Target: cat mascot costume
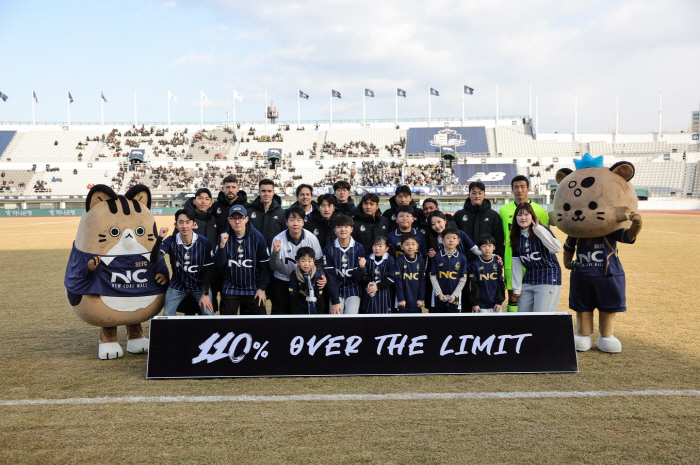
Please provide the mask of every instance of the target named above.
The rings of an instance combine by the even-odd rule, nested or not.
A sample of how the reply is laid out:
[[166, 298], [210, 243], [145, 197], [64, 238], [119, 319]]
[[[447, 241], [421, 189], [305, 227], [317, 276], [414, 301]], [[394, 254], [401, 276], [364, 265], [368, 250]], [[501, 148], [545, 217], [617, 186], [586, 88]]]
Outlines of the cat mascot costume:
[[633, 244], [642, 228], [635, 190], [630, 182], [635, 172], [633, 164], [624, 161], [616, 163], [610, 168], [603, 167], [603, 156], [594, 158], [587, 152], [582, 159], [574, 161], [576, 170], [561, 169], [555, 174], [558, 185], [554, 199], [553, 210], [550, 214], [550, 222], [568, 235], [564, 245], [563, 260], [565, 267], [571, 270], [569, 307], [576, 312], [577, 322], [576, 347], [577, 351], [587, 351], [592, 347], [591, 336], [593, 329], [593, 310], [598, 309], [600, 335], [596, 344], [600, 351], [610, 353], [621, 353], [621, 342], [613, 335], [615, 317], [617, 313], [626, 311], [625, 288], [625, 274], [618, 256], [617, 242]]
[[96, 185], [90, 189], [86, 201], [86, 212], [82, 215], [65, 274], [66, 297], [71, 308], [78, 317], [87, 323], [100, 327], [99, 359], [115, 359], [123, 356], [122, 348], [117, 341], [117, 326], [123, 325], [127, 327], [127, 351], [133, 353], [147, 353], [149, 340], [144, 335], [141, 323], [155, 316], [163, 307], [169, 274], [164, 259], [159, 258], [159, 241], [154, 217], [150, 211], [151, 197], [149, 189], [143, 185], [135, 185], [124, 196], [118, 195], [109, 187], [104, 185]]

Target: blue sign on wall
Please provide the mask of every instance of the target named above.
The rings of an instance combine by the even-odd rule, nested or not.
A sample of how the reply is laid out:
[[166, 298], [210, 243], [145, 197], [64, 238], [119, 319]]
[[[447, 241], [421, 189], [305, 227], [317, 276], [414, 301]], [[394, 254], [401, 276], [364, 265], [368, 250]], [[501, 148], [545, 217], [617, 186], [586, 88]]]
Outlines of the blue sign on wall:
[[511, 180], [517, 175], [517, 166], [514, 164], [483, 164], [461, 164], [453, 165], [454, 170], [460, 184], [464, 185], [472, 182], [479, 181], [483, 182], [486, 186], [493, 185], [510, 185]]
[[461, 127], [457, 128], [409, 128], [407, 154], [414, 154], [423, 152], [436, 154], [437, 157], [440, 153], [453, 153], [451, 152], [446, 152], [442, 147], [454, 149], [454, 153], [488, 153], [489, 150], [484, 127]]

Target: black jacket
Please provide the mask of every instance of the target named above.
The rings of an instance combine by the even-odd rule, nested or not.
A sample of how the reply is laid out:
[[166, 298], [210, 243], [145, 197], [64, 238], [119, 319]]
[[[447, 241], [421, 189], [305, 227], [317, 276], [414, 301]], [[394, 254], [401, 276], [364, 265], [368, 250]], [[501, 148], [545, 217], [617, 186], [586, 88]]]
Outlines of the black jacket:
[[[384, 211], [383, 216], [390, 220], [390, 226], [392, 231], [398, 228], [396, 220], [396, 211], [399, 207], [396, 201], [396, 197], [394, 194], [389, 200], [390, 208]], [[417, 226], [421, 218], [424, 218], [423, 212], [421, 207], [417, 204], [415, 200], [412, 200], [409, 205], [413, 210], [413, 215], [415, 219], [414, 223], [412, 225], [413, 228], [417, 228]]]
[[303, 228], [313, 233], [319, 241], [322, 251], [326, 245], [334, 241], [336, 237], [334, 230], [332, 226], [332, 220], [339, 214], [336, 210], [332, 213], [331, 219], [327, 220], [322, 217], [319, 211], [315, 210], [311, 213], [310, 219], [305, 224]]
[[479, 206], [475, 206], [471, 204], [471, 200], [467, 199], [464, 204], [464, 208], [456, 212], [453, 217], [459, 229], [463, 231], [476, 243], [481, 235], [485, 234], [489, 234], [495, 238], [496, 242], [496, 254], [503, 257], [505, 249], [504, 233], [500, 215], [495, 210], [491, 209], [491, 205], [489, 199], [484, 199], [483, 203]]
[[266, 212], [259, 196], [251, 203], [247, 206], [247, 210], [249, 221], [264, 237], [269, 248], [275, 236], [286, 229], [285, 213], [281, 206], [282, 200], [276, 193], [273, 197], [271, 205], [268, 211]]
[[346, 203], [338, 203], [336, 210], [339, 214], [343, 214], [352, 217], [357, 209], [357, 208], [351, 196]]
[[353, 216], [354, 222], [352, 237], [363, 246], [367, 254], [371, 253], [373, 244], [376, 237], [381, 236], [387, 236], [391, 232], [389, 219], [381, 215], [379, 209], [374, 217], [369, 216], [358, 208]]
[[247, 208], [248, 204], [246, 191], [239, 190], [236, 198], [230, 205], [225, 195], [222, 191], [219, 191], [217, 201], [214, 202], [212, 206], [212, 213], [216, 220], [218, 235], [226, 231], [229, 226], [228, 219], [228, 212], [231, 206], [236, 205], [242, 205]]
[[[305, 218], [305, 222], [309, 221], [311, 215], [318, 210], [318, 206], [316, 202], [317, 201], [312, 201], [311, 204], [311, 213], [307, 216]], [[295, 201], [289, 208], [293, 207], [294, 206], [300, 206], [298, 201]]]
[[206, 212], [202, 212], [196, 209], [193, 198], [187, 200], [183, 208], [190, 209], [194, 212], [195, 218], [195, 222], [197, 226], [194, 230], [197, 234], [206, 237], [212, 245], [212, 249], [215, 249], [215, 245], [217, 242], [218, 237], [216, 219], [213, 215], [213, 209], [211, 208]]

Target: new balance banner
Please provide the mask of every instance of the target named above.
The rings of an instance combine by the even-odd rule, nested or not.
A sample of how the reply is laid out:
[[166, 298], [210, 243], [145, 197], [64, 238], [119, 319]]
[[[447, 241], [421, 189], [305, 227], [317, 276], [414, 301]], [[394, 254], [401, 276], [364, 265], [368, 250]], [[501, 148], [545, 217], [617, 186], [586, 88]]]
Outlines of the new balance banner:
[[453, 165], [455, 174], [462, 185], [477, 181], [483, 182], [486, 186], [493, 185], [510, 185], [511, 180], [517, 175], [517, 166], [514, 164], [483, 164], [463, 164]]
[[332, 315], [177, 317], [155, 317], [150, 324], [150, 343], [147, 371], [147, 379], [170, 378], [390, 375], [499, 373], [565, 373], [578, 372], [572, 315], [565, 313], [500, 314]]

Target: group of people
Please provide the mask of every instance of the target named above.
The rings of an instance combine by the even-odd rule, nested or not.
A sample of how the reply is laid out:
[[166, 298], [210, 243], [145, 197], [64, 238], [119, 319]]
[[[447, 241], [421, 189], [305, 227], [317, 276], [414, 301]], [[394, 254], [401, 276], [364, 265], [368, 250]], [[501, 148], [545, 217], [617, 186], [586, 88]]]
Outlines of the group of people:
[[324, 194], [314, 199], [312, 186], [303, 183], [296, 188], [297, 201], [284, 210], [272, 179], [259, 180], [257, 196], [250, 201], [234, 174], [225, 177], [215, 200], [210, 189], [200, 188], [175, 215], [173, 234], [166, 226], [159, 231], [161, 255], [169, 257], [173, 274], [166, 296], [164, 315], [173, 316], [176, 312], [231, 315], [265, 315], [267, 299], [271, 301], [271, 314], [317, 314], [390, 313], [449, 312], [556, 311], [561, 283], [561, 270], [555, 254], [562, 246], [547, 227], [546, 211], [528, 199], [529, 180], [519, 175], [510, 182], [515, 199], [496, 213], [485, 196], [484, 183], [472, 182], [464, 208], [452, 215], [440, 212], [438, 201], [428, 197], [419, 208], [408, 185], [397, 186], [389, 208], [381, 213], [377, 194], [365, 194], [357, 207], [351, 197], [351, 185], [345, 180], [333, 184], [333, 194]]

